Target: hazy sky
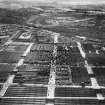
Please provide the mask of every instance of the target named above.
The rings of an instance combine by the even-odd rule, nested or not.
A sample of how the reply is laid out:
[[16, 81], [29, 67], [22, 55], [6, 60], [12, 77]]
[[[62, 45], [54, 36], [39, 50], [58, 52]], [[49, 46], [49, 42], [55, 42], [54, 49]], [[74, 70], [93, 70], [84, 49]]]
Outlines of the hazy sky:
[[47, 2], [57, 2], [63, 4], [103, 4], [104, 3], [105, 5], [105, 0], [0, 0], [1, 1], [34, 1]]
[[98, 4], [96, 3], [100, 4], [105, 3], [105, 0], [21, 0], [24, 1], [36, 1], [49, 2], [55, 2], [53, 1], [58, 2], [64, 4]]
[[105, 2], [105, 0], [20, 0], [23, 1], [50, 1], [48, 2], [53, 1], [66, 2], [90, 2], [91, 3], [96, 2], [100, 3], [98, 2]]

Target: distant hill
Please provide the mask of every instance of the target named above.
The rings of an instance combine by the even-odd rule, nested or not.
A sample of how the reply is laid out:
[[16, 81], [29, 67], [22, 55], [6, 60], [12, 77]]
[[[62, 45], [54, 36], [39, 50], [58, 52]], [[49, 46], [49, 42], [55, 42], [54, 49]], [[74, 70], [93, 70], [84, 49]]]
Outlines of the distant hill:
[[30, 18], [31, 15], [35, 15], [40, 13], [40, 11], [37, 11], [31, 8], [21, 8], [17, 10], [11, 10], [4, 8], [0, 8], [0, 23], [5, 24], [22, 24], [22, 25], [26, 23], [27, 19]]

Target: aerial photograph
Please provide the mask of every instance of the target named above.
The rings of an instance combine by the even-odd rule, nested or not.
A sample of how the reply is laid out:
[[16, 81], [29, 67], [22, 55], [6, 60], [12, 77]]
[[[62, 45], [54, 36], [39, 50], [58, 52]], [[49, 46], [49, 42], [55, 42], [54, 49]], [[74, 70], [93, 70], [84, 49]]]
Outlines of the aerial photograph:
[[0, 105], [105, 105], [105, 0], [0, 0]]

